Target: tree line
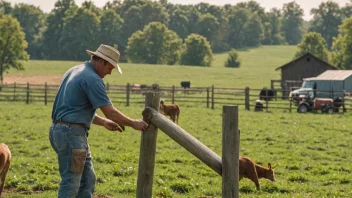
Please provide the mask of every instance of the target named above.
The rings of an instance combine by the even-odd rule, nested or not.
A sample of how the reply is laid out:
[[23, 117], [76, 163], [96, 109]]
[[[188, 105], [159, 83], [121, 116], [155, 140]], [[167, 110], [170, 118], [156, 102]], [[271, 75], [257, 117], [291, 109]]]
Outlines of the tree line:
[[[24, 36], [24, 42], [17, 44], [28, 53], [21, 54], [23, 59], [70, 60], [87, 60], [86, 49], [95, 49], [102, 43], [117, 47], [121, 54], [121, 61], [127, 61], [136, 63], [193, 65], [210, 66], [213, 53], [230, 51], [228, 60], [225, 66], [239, 66], [236, 53], [233, 49], [249, 47], [256, 47], [260, 45], [275, 45], [286, 44], [303, 46], [301, 51], [307, 51], [307, 45], [301, 43], [303, 36], [306, 32], [315, 32], [321, 36], [323, 48], [333, 53], [333, 59], [340, 68], [347, 68], [346, 63], [352, 58], [346, 57], [350, 45], [345, 42], [346, 37], [351, 37], [348, 31], [350, 21], [342, 24], [352, 14], [352, 4], [347, 4], [343, 7], [332, 1], [323, 2], [318, 7], [311, 10], [313, 18], [310, 22], [303, 21], [303, 10], [298, 3], [294, 1], [284, 4], [282, 8], [274, 8], [267, 12], [257, 1], [242, 2], [232, 5], [219, 6], [202, 3], [191, 5], [172, 4], [165, 0], [154, 1], [148, 0], [115, 0], [107, 2], [101, 9], [92, 2], [88, 0], [77, 6], [74, 0], [58, 0], [53, 8], [49, 13], [45, 13], [38, 7], [24, 3], [18, 3], [13, 6], [5, 0], [0, 0], [0, 27], [5, 27], [8, 35], [20, 27], [8, 28], [7, 24], [18, 23], [23, 32], [16, 37], [18, 41]], [[6, 43], [6, 38], [1, 36], [2, 43]], [[1, 73], [6, 68], [2, 67]]]

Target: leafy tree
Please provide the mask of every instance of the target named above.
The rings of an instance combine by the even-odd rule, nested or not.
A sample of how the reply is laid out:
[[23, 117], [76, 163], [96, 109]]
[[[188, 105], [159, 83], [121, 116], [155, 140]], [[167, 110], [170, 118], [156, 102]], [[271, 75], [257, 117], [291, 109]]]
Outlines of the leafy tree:
[[204, 66], [211, 66], [211, 63], [213, 59], [213, 54], [209, 43], [206, 39], [206, 38], [200, 35], [194, 34], [190, 34], [185, 40], [184, 46], [183, 49], [181, 56], [181, 64], [183, 65]]
[[58, 0], [55, 4], [54, 8], [51, 12], [47, 18], [46, 23], [47, 28], [44, 32], [43, 37], [43, 47], [42, 51], [45, 52], [45, 58], [52, 59], [63, 59], [66, 58], [62, 55], [63, 51], [68, 50], [62, 48], [59, 43], [60, 38], [62, 37], [62, 33], [66, 19], [74, 14], [78, 8], [76, 4], [75, 6], [74, 0]]
[[12, 13], [12, 9], [14, 8], [11, 7], [11, 3], [3, 0], [0, 0], [0, 15], [1, 13], [7, 15]]
[[28, 4], [20, 3], [21, 4], [16, 4], [13, 10], [12, 14], [20, 23], [21, 27], [22, 27], [25, 34], [26, 40], [28, 42], [28, 46], [27, 51], [30, 55], [31, 59], [42, 58], [41, 56], [42, 50], [40, 48], [40, 40], [42, 37], [42, 32], [44, 27], [44, 19], [45, 17], [43, 11], [38, 7], [33, 6]]
[[282, 35], [281, 27], [282, 15], [280, 10], [276, 8], [272, 8], [268, 13], [266, 13], [267, 22], [263, 24], [265, 30], [263, 44], [276, 45], [284, 44], [285, 42], [285, 40], [283, 36]]
[[337, 36], [338, 34], [338, 26], [342, 23], [342, 19], [341, 10], [336, 2], [330, 1], [326, 1], [328, 2], [322, 2], [319, 6], [319, 8], [313, 8], [310, 13], [314, 16], [312, 22], [311, 20], [311, 24], [310, 31], [312, 31], [320, 33], [326, 41], [329, 48], [332, 46], [333, 38]]
[[83, 60], [87, 59], [87, 55], [85, 52], [86, 49], [95, 49], [98, 45], [97, 38], [99, 26], [99, 19], [94, 13], [87, 9], [83, 8], [79, 8], [75, 14], [71, 18], [67, 18], [62, 32], [62, 35], [59, 41], [59, 45], [66, 50], [62, 52], [62, 57], [66, 60]]
[[102, 10], [98, 7], [96, 6], [92, 0], [85, 0], [82, 4], [81, 8], [83, 8], [89, 10], [99, 17], [102, 15]]
[[332, 62], [338, 67], [342, 69], [352, 69], [352, 17], [349, 18], [344, 20], [342, 24], [339, 27], [339, 32], [338, 36], [333, 43], [333, 47], [332, 48], [333, 52], [332, 57]]
[[0, 35], [0, 66], [1, 84], [3, 84], [3, 73], [12, 67], [19, 70], [24, 69], [23, 64], [21, 60], [28, 61], [29, 57], [25, 50], [27, 46], [27, 42], [25, 41], [25, 37], [24, 33], [21, 28], [19, 22], [14, 18], [9, 15], [0, 14], [0, 30], [1, 28]]
[[238, 59], [238, 55], [235, 49], [233, 49], [228, 52], [228, 57], [225, 63], [225, 67], [230, 67], [239, 68], [240, 66], [240, 61]]
[[259, 46], [261, 41], [263, 37], [263, 27], [259, 17], [257, 14], [253, 14], [249, 19], [244, 28], [245, 28], [244, 32], [245, 38], [245, 42], [246, 46]]
[[220, 25], [216, 18], [212, 15], [208, 13], [209, 14], [205, 14], [201, 15], [200, 19], [197, 25], [197, 34], [201, 35], [207, 38], [207, 39], [210, 43], [210, 44], [214, 43], [217, 37], [218, 34], [219, 36]]
[[329, 54], [327, 49], [327, 45], [324, 39], [320, 33], [312, 32], [308, 33], [307, 33], [303, 36], [303, 40], [297, 46], [297, 50], [294, 57], [296, 58], [301, 56], [308, 52], [309, 52], [315, 56], [327, 62], [329, 61]]
[[114, 11], [110, 9], [108, 10], [103, 11], [102, 17], [100, 19], [99, 30], [98, 39], [100, 43], [102, 43], [107, 44], [111, 46], [115, 45], [119, 46], [119, 51], [120, 49], [120, 45], [123, 45], [124, 41], [123, 34], [123, 19]]
[[142, 31], [138, 31], [133, 34], [129, 39], [126, 52], [129, 60], [135, 63], [163, 64], [172, 65], [179, 61], [180, 53], [181, 46], [182, 44], [181, 40], [176, 33], [170, 30], [163, 24], [159, 22], [151, 22]]
[[302, 37], [303, 10], [297, 3], [293, 1], [284, 5], [283, 10], [282, 30], [284, 33], [285, 39], [289, 45], [295, 45], [301, 41]]
[[182, 39], [186, 38], [189, 33], [188, 27], [189, 21], [187, 17], [187, 15], [185, 11], [180, 9], [180, 8], [175, 6], [175, 9], [172, 10], [170, 14], [170, 21], [168, 27], [171, 30], [175, 31]]
[[235, 8], [233, 12], [229, 14], [229, 22], [228, 20], [229, 26], [229, 32], [228, 41], [230, 45], [230, 47], [237, 48], [243, 47], [245, 44], [245, 26], [248, 20], [249, 20], [250, 14], [249, 10], [248, 10], [244, 8]]

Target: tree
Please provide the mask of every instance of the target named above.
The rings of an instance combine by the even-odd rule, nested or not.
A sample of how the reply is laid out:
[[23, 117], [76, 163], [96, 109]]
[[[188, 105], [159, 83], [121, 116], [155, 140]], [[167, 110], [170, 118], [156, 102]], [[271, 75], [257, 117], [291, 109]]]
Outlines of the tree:
[[19, 70], [24, 69], [23, 64], [21, 60], [28, 61], [29, 57], [25, 50], [27, 46], [27, 42], [25, 40], [25, 35], [20, 26], [19, 22], [14, 18], [8, 15], [0, 14], [0, 29], [3, 31], [0, 31], [0, 66], [1, 84], [3, 84], [3, 73], [12, 67]]
[[12, 12], [12, 14], [19, 22], [25, 34], [26, 40], [28, 42], [28, 46], [27, 51], [32, 59], [35, 59], [42, 58], [41, 55], [42, 51], [39, 46], [41, 41], [43, 28], [44, 28], [44, 14], [42, 10], [38, 7], [33, 6], [28, 4], [20, 3], [21, 4], [16, 4]]
[[291, 3], [284, 4], [283, 11], [282, 27], [282, 31], [284, 32], [285, 39], [289, 45], [295, 45], [300, 42], [302, 38], [303, 10], [296, 2], [289, 2]]
[[249, 10], [248, 10], [244, 8], [236, 8], [233, 12], [229, 14], [229, 22], [228, 20], [229, 26], [229, 32], [228, 41], [230, 45], [230, 47], [235, 48], [239, 48], [244, 46], [245, 44], [245, 26], [248, 20], [249, 20], [250, 14]]
[[308, 52], [321, 59], [327, 62], [329, 61], [329, 54], [327, 49], [327, 45], [324, 39], [320, 33], [312, 32], [308, 33], [307, 33], [303, 36], [303, 40], [297, 46], [297, 50], [294, 57], [295, 58], [299, 57], [303, 55]]
[[67, 18], [61, 35], [62, 35], [59, 41], [59, 45], [65, 50], [61, 54], [62, 58], [66, 60], [83, 60], [87, 59], [87, 55], [85, 52], [86, 49], [93, 49], [100, 45], [97, 41], [98, 32], [99, 28], [99, 18], [90, 10], [83, 8], [79, 8], [75, 14], [71, 18]]
[[331, 48], [333, 40], [333, 38], [337, 36], [338, 32], [338, 27], [342, 22], [342, 14], [338, 4], [332, 1], [328, 1], [326, 2], [322, 2], [319, 6], [319, 8], [313, 8], [310, 13], [314, 16], [312, 21], [311, 22], [311, 26], [309, 30], [310, 31], [317, 32], [321, 34], [326, 41], [329, 48]]
[[142, 31], [138, 31], [133, 34], [129, 39], [126, 52], [128, 57], [129, 61], [136, 63], [162, 64], [167, 64], [172, 65], [179, 61], [180, 53], [181, 46], [182, 44], [181, 40], [175, 32], [170, 30], [163, 24], [159, 22], [151, 22]]
[[197, 34], [201, 35], [207, 38], [211, 45], [212, 44], [214, 43], [216, 38], [217, 38], [217, 35], [219, 35], [220, 25], [216, 18], [212, 15], [208, 13], [209, 14], [205, 14], [201, 15], [200, 19], [197, 25]]
[[62, 36], [62, 32], [64, 27], [65, 21], [68, 17], [74, 14], [78, 8], [74, 1], [75, 0], [58, 0], [55, 4], [55, 6], [47, 18], [46, 23], [47, 27], [43, 35], [43, 47], [42, 51], [46, 54], [44, 54], [45, 58], [52, 59], [64, 59], [62, 52], [66, 50], [60, 46], [59, 41]]
[[184, 46], [183, 49], [181, 56], [181, 64], [183, 65], [204, 66], [211, 66], [211, 63], [213, 59], [213, 54], [209, 43], [206, 39], [206, 38], [200, 35], [196, 34], [190, 34], [185, 40]]
[[[123, 19], [113, 10], [110, 9], [108, 10], [103, 11], [102, 17], [100, 19], [99, 30], [98, 39], [100, 43], [103, 43], [111, 46], [115, 45], [119, 46], [119, 51], [120, 49], [120, 45], [123, 45], [124, 41], [123, 34]], [[120, 61], [122, 57], [122, 53], [120, 59]]]
[[245, 25], [244, 29], [245, 43], [246, 46], [259, 46], [261, 41], [263, 37], [263, 27], [259, 17], [257, 14], [253, 14], [249, 19]]
[[352, 69], [352, 17], [345, 19], [341, 25], [339, 27], [339, 32], [338, 36], [333, 43], [332, 52], [333, 50], [332, 57], [332, 61], [338, 68], [345, 69]]
[[228, 52], [228, 57], [225, 63], [225, 67], [230, 67], [239, 68], [240, 66], [240, 61], [238, 59], [238, 55], [235, 49], [233, 49]]
[[1, 13], [7, 15], [12, 13], [12, 9], [14, 8], [11, 7], [11, 3], [3, 0], [0, 0], [0, 15]]

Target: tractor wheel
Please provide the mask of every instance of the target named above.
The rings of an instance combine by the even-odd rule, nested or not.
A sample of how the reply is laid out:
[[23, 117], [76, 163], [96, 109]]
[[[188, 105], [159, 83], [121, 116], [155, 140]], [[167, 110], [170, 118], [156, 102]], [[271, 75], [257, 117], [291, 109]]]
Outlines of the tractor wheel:
[[331, 107], [330, 106], [327, 110], [327, 113], [331, 114], [334, 113], [334, 109]]
[[303, 104], [300, 104], [298, 107], [297, 111], [300, 113], [305, 113], [309, 110], [308, 109], [307, 105]]

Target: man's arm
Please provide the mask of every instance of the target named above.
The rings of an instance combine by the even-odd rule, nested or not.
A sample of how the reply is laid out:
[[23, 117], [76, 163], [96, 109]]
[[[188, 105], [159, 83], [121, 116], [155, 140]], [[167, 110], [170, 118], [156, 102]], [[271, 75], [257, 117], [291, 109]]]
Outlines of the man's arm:
[[100, 107], [101, 111], [104, 113], [105, 117], [117, 123], [122, 126], [128, 126], [133, 128], [137, 130], [141, 130], [144, 131], [147, 127], [149, 125], [142, 120], [138, 120], [132, 119], [125, 115], [120, 111], [113, 107], [113, 105], [108, 105], [106, 106]]
[[111, 120], [107, 119], [102, 117], [97, 114], [96, 113], [92, 123], [96, 125], [104, 126], [107, 129], [112, 131], [116, 131], [117, 130], [121, 132], [124, 131], [124, 127], [122, 126], [120, 126], [116, 123]]

